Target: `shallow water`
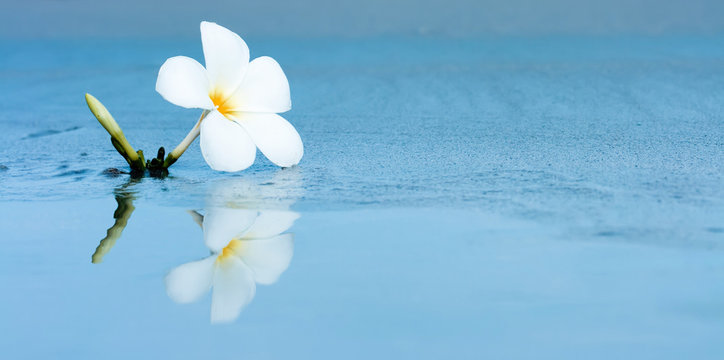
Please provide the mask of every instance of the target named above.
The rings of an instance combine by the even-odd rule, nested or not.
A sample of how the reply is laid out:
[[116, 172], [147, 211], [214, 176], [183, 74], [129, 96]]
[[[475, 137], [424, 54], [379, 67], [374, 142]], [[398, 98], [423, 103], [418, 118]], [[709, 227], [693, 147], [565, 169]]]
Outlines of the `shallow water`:
[[[0, 346], [9, 358], [129, 358], [233, 356], [244, 358], [656, 358], [721, 358], [724, 354], [724, 265], [721, 261], [724, 237], [724, 38], [684, 37], [649, 38], [442, 39], [294, 40], [247, 39], [253, 56], [271, 55], [281, 63], [291, 83], [293, 110], [286, 114], [306, 143], [301, 166], [279, 171], [261, 156], [250, 170], [232, 176], [208, 170], [195, 143], [164, 179], [104, 175], [103, 170], [125, 166], [86, 107], [82, 94], [92, 92], [111, 110], [133, 145], [152, 155], [160, 144], [172, 148], [195, 122], [199, 112], [172, 106], [154, 92], [155, 74], [166, 57], [183, 54], [202, 59], [197, 40], [1, 41], [0, 112], [0, 230], [0, 284], [6, 291], [0, 309]], [[189, 304], [177, 304], [166, 278], [174, 268], [209, 256], [204, 234], [237, 223], [263, 224], [267, 214], [297, 219], [268, 233], [293, 239], [293, 247], [276, 248], [269, 281], [250, 262], [243, 273], [252, 276], [236, 295], [216, 295], [213, 289]], [[239, 315], [215, 303], [228, 297], [252, 295]], [[210, 226], [199, 218], [226, 209], [235, 214]], [[216, 312], [234, 318], [230, 324], [211, 323]], [[101, 243], [109, 228], [123, 231]], [[114, 215], [127, 225], [114, 226]]]

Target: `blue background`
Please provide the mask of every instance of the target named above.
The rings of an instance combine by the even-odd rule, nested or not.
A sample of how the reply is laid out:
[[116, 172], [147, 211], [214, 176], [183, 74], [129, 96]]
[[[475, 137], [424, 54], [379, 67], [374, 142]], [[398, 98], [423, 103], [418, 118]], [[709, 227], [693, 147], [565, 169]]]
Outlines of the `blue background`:
[[[19, 1], [0, 4], [0, 358], [80, 358], [417, 359], [720, 359], [724, 357], [724, 30], [724, 3], [715, 1], [397, 1], [335, 2]], [[265, 54], [278, 60], [290, 80], [293, 110], [282, 115], [298, 129], [306, 148], [300, 166], [280, 171], [259, 154], [253, 167], [235, 175], [210, 171], [195, 142], [164, 178], [129, 182], [127, 175], [111, 176], [103, 170], [127, 167], [85, 105], [83, 94], [90, 91], [108, 107], [133, 145], [152, 155], [159, 146], [173, 147], [195, 122], [200, 112], [172, 106], [153, 90], [158, 69], [166, 58], [183, 54], [203, 61], [198, 26], [201, 20], [215, 21], [244, 36], [254, 58]], [[177, 305], [165, 295], [163, 277], [175, 266], [208, 256], [201, 231], [186, 211], [205, 211], [212, 185], [228, 180], [249, 183], [271, 194], [257, 205], [283, 200], [302, 215], [291, 229], [296, 245], [291, 265], [274, 285], [258, 287], [256, 298], [232, 325], [209, 324], [210, 295], [191, 305]], [[113, 221], [116, 193], [133, 193], [135, 209], [123, 234], [100, 264], [90, 264], [91, 256]], [[269, 179], [293, 177], [288, 184]]]

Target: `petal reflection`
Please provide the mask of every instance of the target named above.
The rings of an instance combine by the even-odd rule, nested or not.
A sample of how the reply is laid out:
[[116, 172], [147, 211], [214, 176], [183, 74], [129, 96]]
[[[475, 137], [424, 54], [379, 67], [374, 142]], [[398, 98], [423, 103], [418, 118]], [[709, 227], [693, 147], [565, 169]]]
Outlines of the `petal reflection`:
[[184, 264], [175, 268], [166, 276], [165, 280], [166, 290], [169, 297], [174, 301], [178, 303], [190, 303], [196, 301], [211, 289], [214, 272], [214, 263], [217, 256], [211, 256], [205, 259]]
[[195, 302], [211, 289], [211, 323], [233, 322], [240, 314], [244, 307], [252, 301], [256, 291], [256, 284], [269, 285], [275, 283], [290, 265], [294, 247], [294, 235], [287, 232], [301, 215], [288, 209], [301, 193], [299, 189], [300, 173], [291, 168], [277, 172], [270, 181], [255, 183], [242, 179], [226, 179], [213, 185], [208, 196], [206, 211], [190, 211], [193, 220], [202, 227], [204, 243], [213, 255], [205, 259], [185, 264], [174, 269], [166, 276], [166, 289], [170, 298], [177, 303]]

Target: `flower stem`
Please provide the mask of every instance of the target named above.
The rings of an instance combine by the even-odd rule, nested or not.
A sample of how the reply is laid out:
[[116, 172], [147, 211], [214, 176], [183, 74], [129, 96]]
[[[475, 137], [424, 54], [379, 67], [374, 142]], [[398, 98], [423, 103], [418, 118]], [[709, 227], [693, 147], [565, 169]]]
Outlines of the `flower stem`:
[[115, 222], [107, 231], [106, 237], [101, 240], [92, 257], [92, 263], [96, 264], [102, 262], [103, 258], [111, 249], [125, 228], [135, 208], [133, 202], [136, 198], [133, 191], [129, 188], [139, 181], [139, 180], [132, 177], [129, 181], [114, 191], [117, 207], [113, 215]]
[[107, 231], [106, 237], [102, 239], [92, 256], [92, 263], [96, 264], [102, 262], [103, 258], [111, 249], [114, 245], [116, 241], [121, 235], [127, 224], [129, 219], [135, 208], [133, 204], [134, 196], [130, 194], [124, 194], [120, 195], [116, 195], [115, 198], [118, 205], [114, 215], [115, 223]]
[[192, 142], [199, 136], [200, 132], [200, 125], [203, 120], [209, 112], [208, 110], [204, 110], [196, 124], [194, 126], [186, 136], [176, 148], [168, 154], [163, 163], [163, 168], [167, 168], [177, 161], [179, 157], [183, 154]]

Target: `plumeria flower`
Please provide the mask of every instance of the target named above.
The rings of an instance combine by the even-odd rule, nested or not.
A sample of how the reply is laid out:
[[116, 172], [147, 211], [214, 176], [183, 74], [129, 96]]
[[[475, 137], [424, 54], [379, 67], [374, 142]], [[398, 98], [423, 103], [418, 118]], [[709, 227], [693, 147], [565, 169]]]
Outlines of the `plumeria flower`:
[[192, 303], [212, 289], [211, 323], [228, 322], [236, 319], [245, 305], [251, 302], [255, 294], [256, 284], [270, 285], [276, 282], [280, 276], [289, 266], [293, 253], [293, 233], [284, 233], [300, 215], [290, 211], [271, 211], [259, 212], [241, 209], [216, 208], [208, 210], [202, 221], [205, 241], [212, 255], [204, 259], [184, 264], [175, 268], [166, 276], [165, 281], [168, 296], [177, 303]]
[[299, 217], [298, 213], [289, 210], [298, 180], [298, 172], [286, 170], [275, 175], [269, 185], [261, 186], [242, 181], [228, 179], [217, 184], [210, 194], [205, 217], [196, 212], [190, 212], [198, 224], [202, 227], [204, 242], [212, 255], [203, 259], [178, 266], [169, 272], [165, 279], [166, 290], [169, 297], [177, 303], [194, 303], [210, 290], [212, 291], [211, 323], [228, 322], [235, 320], [243, 309], [254, 297], [257, 284], [269, 285], [275, 283], [290, 264], [293, 253], [293, 234], [286, 232]]
[[287, 78], [278, 63], [270, 57], [263, 56], [250, 61], [249, 50], [245, 42], [235, 33], [214, 23], [203, 21], [200, 26], [206, 68], [194, 59], [183, 56], [169, 58], [162, 66], [157, 77], [156, 89], [168, 102], [187, 108], [199, 108], [208, 112], [200, 125], [200, 144], [202, 155], [212, 169], [231, 172], [246, 169], [255, 161], [257, 147], [270, 161], [279, 166], [286, 167], [298, 164], [303, 154], [303, 146], [300, 136], [292, 125], [278, 114], [291, 110], [290, 90]]

